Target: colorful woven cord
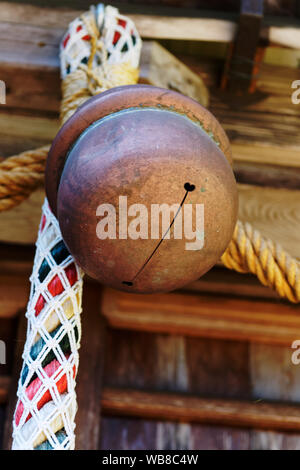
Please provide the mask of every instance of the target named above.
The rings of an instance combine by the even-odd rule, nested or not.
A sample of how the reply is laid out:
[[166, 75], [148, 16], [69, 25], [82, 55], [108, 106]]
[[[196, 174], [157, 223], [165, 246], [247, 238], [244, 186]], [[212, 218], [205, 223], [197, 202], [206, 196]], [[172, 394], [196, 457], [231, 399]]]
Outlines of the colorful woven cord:
[[[28, 320], [27, 335], [23, 355], [23, 365], [19, 381], [17, 394], [18, 398], [13, 423], [13, 449], [33, 449], [40, 450], [63, 449], [67, 450], [75, 448], [75, 416], [77, 408], [75, 386], [79, 360], [79, 350], [81, 334], [80, 316], [81, 312], [82, 280], [83, 274], [68, 251], [63, 241], [57, 220], [45, 200], [36, 247], [36, 251], [31, 281], [31, 292], [26, 314]], [[138, 67], [141, 45], [141, 41], [132, 21], [118, 13], [118, 9], [99, 5], [72, 22], [61, 44], [61, 70], [63, 81], [63, 96], [61, 116], [62, 123], [75, 112], [78, 106], [91, 96], [118, 85], [136, 83], [138, 78]]]

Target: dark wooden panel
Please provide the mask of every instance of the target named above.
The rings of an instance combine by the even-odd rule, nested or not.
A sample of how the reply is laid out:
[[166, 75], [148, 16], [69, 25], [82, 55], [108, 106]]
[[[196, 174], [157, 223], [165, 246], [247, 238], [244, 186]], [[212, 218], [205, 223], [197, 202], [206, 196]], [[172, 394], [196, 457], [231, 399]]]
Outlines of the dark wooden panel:
[[0, 450], [2, 449], [3, 445], [3, 435], [5, 419], [5, 406], [1, 405], [0, 408]]
[[239, 429], [230, 427], [204, 425], [192, 424], [190, 434], [190, 443], [189, 450], [250, 450], [250, 431], [246, 429], [240, 428]]
[[[17, 318], [0, 318], [0, 340], [4, 341], [5, 345], [6, 353], [6, 364], [0, 364], [0, 377], [11, 373], [12, 369], [13, 357], [14, 353], [14, 349], [16, 345], [16, 336]], [[1, 317], [1, 312], [0, 315]]]
[[82, 339], [81, 344], [79, 370], [76, 390], [78, 403], [79, 405], [76, 417], [76, 449], [81, 450], [98, 450], [100, 435], [100, 425], [102, 381], [102, 374], [104, 361], [105, 343], [105, 321], [99, 314], [98, 306], [100, 302], [101, 287], [96, 284], [85, 284], [83, 292]]
[[196, 424], [165, 422], [133, 418], [106, 417], [102, 418], [102, 436], [100, 449], [105, 450], [148, 450], [150, 449], [159, 450], [244, 450], [249, 449], [250, 443], [250, 434], [248, 430], [227, 427]]
[[184, 391], [192, 393], [216, 397], [237, 398], [249, 398], [251, 394], [251, 388], [248, 369], [248, 344], [244, 343], [210, 339], [194, 338], [186, 338], [182, 336], [129, 331], [113, 330], [108, 331], [105, 371], [105, 385], [112, 387], [132, 387], [142, 390], [152, 389], [157, 390]]
[[153, 421], [149, 421], [129, 418], [107, 417], [102, 417], [102, 425], [100, 449], [103, 450], [145, 450], [156, 449], [156, 430], [157, 424]]
[[18, 382], [22, 365], [22, 355], [24, 347], [26, 332], [27, 321], [23, 312], [19, 316], [18, 321], [18, 325], [16, 335], [16, 340], [14, 350], [12, 377], [11, 383], [9, 389], [9, 399], [8, 404], [6, 410], [6, 419], [4, 429], [3, 444], [3, 448], [10, 451], [12, 442], [12, 423], [17, 399], [16, 395]]
[[211, 397], [249, 399], [251, 395], [251, 388], [250, 377], [248, 368], [249, 360], [249, 356], [248, 343], [246, 342], [194, 338], [190, 337], [186, 339], [186, 357], [189, 392]]

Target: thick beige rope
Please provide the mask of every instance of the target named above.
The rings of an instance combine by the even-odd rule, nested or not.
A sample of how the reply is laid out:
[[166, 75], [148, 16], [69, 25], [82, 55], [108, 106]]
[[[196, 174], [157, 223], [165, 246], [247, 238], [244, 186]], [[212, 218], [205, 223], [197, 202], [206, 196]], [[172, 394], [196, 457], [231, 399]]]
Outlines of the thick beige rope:
[[251, 273], [255, 275], [263, 285], [273, 288], [281, 297], [285, 298], [294, 303], [300, 302], [300, 262], [291, 256], [277, 243], [269, 239], [263, 238], [260, 232], [254, 229], [251, 224], [242, 222], [238, 219], [232, 239], [221, 259], [223, 263], [227, 268], [235, 270], [242, 273]]
[[45, 167], [46, 160], [50, 146], [45, 146], [37, 149], [24, 152], [18, 155], [9, 157], [0, 163], [0, 212], [11, 209], [29, 197], [32, 192], [39, 186], [43, 184]]

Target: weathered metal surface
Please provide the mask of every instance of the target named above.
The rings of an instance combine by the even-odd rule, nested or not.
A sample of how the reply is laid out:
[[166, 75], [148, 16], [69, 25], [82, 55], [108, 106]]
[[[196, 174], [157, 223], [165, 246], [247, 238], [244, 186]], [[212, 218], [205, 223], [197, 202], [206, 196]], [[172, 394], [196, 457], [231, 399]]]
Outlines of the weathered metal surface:
[[[80, 108], [61, 130], [53, 144], [47, 165], [46, 180], [47, 195], [53, 210], [57, 214], [64, 239], [71, 253], [87, 274], [114, 288], [135, 292], [152, 292], [172, 290], [198, 278], [215, 264], [230, 241], [236, 220], [237, 210], [237, 192], [233, 173], [229, 162], [231, 158], [228, 140], [221, 126], [213, 116], [196, 102], [175, 92], [148, 86], [137, 85], [115, 89], [93, 98]], [[163, 204], [168, 205], [161, 207], [166, 218], [165, 227], [153, 208]], [[101, 220], [108, 215], [106, 228], [111, 234], [104, 239]], [[192, 229], [194, 240], [187, 239], [186, 227]], [[199, 208], [203, 203], [204, 221], [201, 227], [202, 214]], [[111, 204], [107, 208], [98, 209], [101, 204]], [[167, 212], [173, 204], [177, 204], [173, 212]]]

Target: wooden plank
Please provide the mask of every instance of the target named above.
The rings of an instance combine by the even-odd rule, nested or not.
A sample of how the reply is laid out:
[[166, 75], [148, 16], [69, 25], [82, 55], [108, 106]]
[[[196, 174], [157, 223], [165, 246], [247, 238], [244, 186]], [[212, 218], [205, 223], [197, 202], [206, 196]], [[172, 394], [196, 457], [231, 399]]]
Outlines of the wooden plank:
[[279, 243], [293, 256], [300, 259], [299, 233], [300, 231], [300, 191], [274, 188], [268, 188], [242, 185], [238, 185], [239, 193], [239, 219], [245, 222], [248, 222], [261, 232], [263, 236]]
[[130, 419], [115, 417], [110, 417], [102, 416], [102, 429], [101, 440], [99, 450], [111, 450], [109, 451], [117, 450], [135, 450], [157, 449], [156, 433], [157, 425], [154, 421], [136, 419], [128, 418]]
[[[204, 41], [211, 41], [230, 42], [234, 39], [236, 32], [236, 15], [224, 17], [224, 15], [217, 12], [213, 12], [200, 18], [202, 12], [190, 11], [189, 16], [183, 17], [173, 16], [171, 20], [172, 12], [166, 9], [165, 16], [155, 14], [149, 15], [134, 13], [129, 14], [144, 38], [161, 38], [186, 39]], [[1, 11], [2, 21], [32, 23], [43, 26], [50, 26], [65, 28], [67, 24], [82, 13], [82, 10], [73, 10], [66, 8], [49, 8], [30, 5], [24, 5], [12, 2], [1, 2]], [[300, 28], [298, 22], [293, 22], [289, 19], [280, 22], [273, 18], [264, 26], [263, 37], [268, 39], [272, 42], [289, 47], [298, 48], [300, 40]], [[122, 11], [126, 13], [126, 9], [121, 7]]]
[[235, 93], [248, 92], [253, 93], [255, 90], [260, 63], [262, 62], [263, 56], [258, 50], [263, 14], [263, 0], [241, 0], [240, 14], [238, 24], [238, 28], [234, 43], [229, 49], [229, 54], [225, 65], [225, 69], [222, 81], [222, 89], [228, 88]]
[[10, 385], [11, 385], [11, 377], [9, 376], [0, 376], [0, 405], [6, 404], [8, 402]]
[[44, 189], [38, 189], [30, 195], [30, 197], [14, 208], [0, 214], [0, 238], [1, 242], [12, 243], [19, 243], [23, 245], [34, 244], [36, 241], [41, 215], [41, 209], [45, 196]]
[[[12, 370], [13, 364], [14, 351], [15, 341], [15, 333], [17, 325], [17, 318], [4, 318], [0, 316], [0, 340], [4, 342], [5, 346], [5, 364], [0, 364], [0, 377], [10, 375]], [[2, 310], [0, 307], [0, 311]]]
[[[292, 364], [292, 355], [295, 350], [291, 348], [291, 344], [287, 347], [281, 347], [274, 345], [251, 344], [250, 349], [250, 368], [252, 387], [252, 394], [255, 399], [272, 400], [296, 403], [300, 403], [300, 378], [299, 365]], [[300, 338], [299, 332], [295, 331], [294, 340]]]
[[300, 410], [299, 406], [284, 405], [272, 403], [254, 403], [230, 400], [198, 398], [186, 395], [159, 393], [120, 389], [104, 388], [102, 396], [102, 406], [104, 414], [139, 417], [163, 420], [171, 420], [185, 422], [200, 422], [261, 429], [300, 431]]
[[19, 312], [26, 307], [28, 299], [29, 291], [29, 281], [23, 277], [17, 276], [7, 276], [0, 274], [0, 318], [9, 318], [16, 317]]
[[209, 103], [209, 96], [208, 91], [201, 77], [193, 72], [172, 54], [159, 44], [153, 41], [143, 42], [140, 69], [140, 82], [150, 84], [164, 88], [171, 89], [186, 95], [198, 101], [202, 106], [207, 107]]
[[254, 450], [300, 450], [300, 433], [289, 432], [281, 433], [274, 431], [252, 431], [251, 436], [251, 449]]
[[248, 344], [244, 342], [218, 340], [210, 338], [194, 338], [177, 335], [148, 333], [143, 331], [128, 331], [113, 329], [108, 329], [106, 354], [109, 359], [105, 366], [105, 377], [104, 382], [106, 387], [130, 387], [142, 390], [167, 390], [173, 392], [185, 392], [213, 397], [248, 399], [251, 395], [251, 388], [249, 370]]
[[182, 289], [182, 291], [193, 292], [198, 292], [215, 294], [217, 291], [218, 295], [223, 294], [232, 295], [236, 297], [247, 297], [248, 299], [255, 298], [256, 300], [261, 299], [279, 299], [278, 295], [274, 290], [262, 285], [256, 277], [250, 274], [242, 274], [225, 268], [225, 267], [216, 266], [198, 280], [189, 284]]
[[233, 167], [237, 183], [276, 188], [283, 188], [293, 190], [298, 190], [300, 187], [300, 168], [294, 168], [282, 166], [265, 165], [260, 163], [252, 164], [248, 162], [243, 162], [235, 161]]
[[104, 416], [102, 420], [103, 433], [101, 441], [101, 450], [146, 450], [151, 449], [167, 451], [168, 450], [247, 450], [250, 446], [250, 431], [231, 427], [209, 425], [192, 423], [179, 423], [167, 421], [157, 421], [146, 419], [109, 416]]
[[22, 355], [24, 347], [26, 334], [26, 329], [27, 321], [23, 311], [19, 317], [18, 326], [16, 335], [14, 355], [14, 362], [10, 385], [9, 388], [9, 397], [6, 414], [6, 418], [4, 430], [3, 449], [7, 450], [11, 450], [12, 440], [12, 427], [13, 419], [17, 398], [16, 394], [17, 392], [18, 382], [22, 366]]
[[289, 345], [293, 342], [300, 328], [299, 307], [281, 302], [276, 302], [252, 300], [252, 302], [243, 299], [212, 295], [192, 295], [188, 297], [180, 293], [161, 294], [140, 296], [136, 294], [131, 294], [105, 289], [101, 306], [101, 310], [112, 327], [139, 331], [162, 332], [192, 336], [218, 338], [237, 340], [244, 340], [268, 344]]
[[[51, 34], [46, 34], [44, 29], [37, 26], [17, 24], [12, 28], [10, 23], [0, 22], [0, 36], [1, 46], [0, 50], [1, 78], [7, 85], [6, 101], [9, 108], [19, 107], [26, 108], [29, 102], [32, 109], [43, 110], [54, 112], [59, 110], [61, 97], [59, 71], [59, 43], [63, 32], [58, 29], [51, 29]], [[140, 69], [140, 82], [168, 88], [172, 88], [197, 100], [204, 106], [208, 106], [208, 92], [200, 76], [193, 72], [163, 47], [152, 41], [143, 42]], [[48, 126], [44, 126], [51, 141], [57, 130], [57, 123], [53, 120]], [[9, 134], [19, 127], [17, 122], [13, 129], [4, 120], [3, 125], [9, 130]], [[40, 123], [37, 117], [36, 137], [38, 139]], [[26, 133], [26, 125], [22, 131]]]
[[84, 288], [83, 303], [82, 328], [83, 334], [81, 343], [79, 372], [78, 372], [76, 392], [79, 405], [76, 417], [76, 450], [97, 450], [99, 446], [101, 423], [100, 417], [101, 413], [102, 375], [104, 361], [105, 343], [105, 322], [103, 318], [99, 316], [96, 305], [100, 303], [100, 290], [99, 285], [91, 285], [85, 284]]

